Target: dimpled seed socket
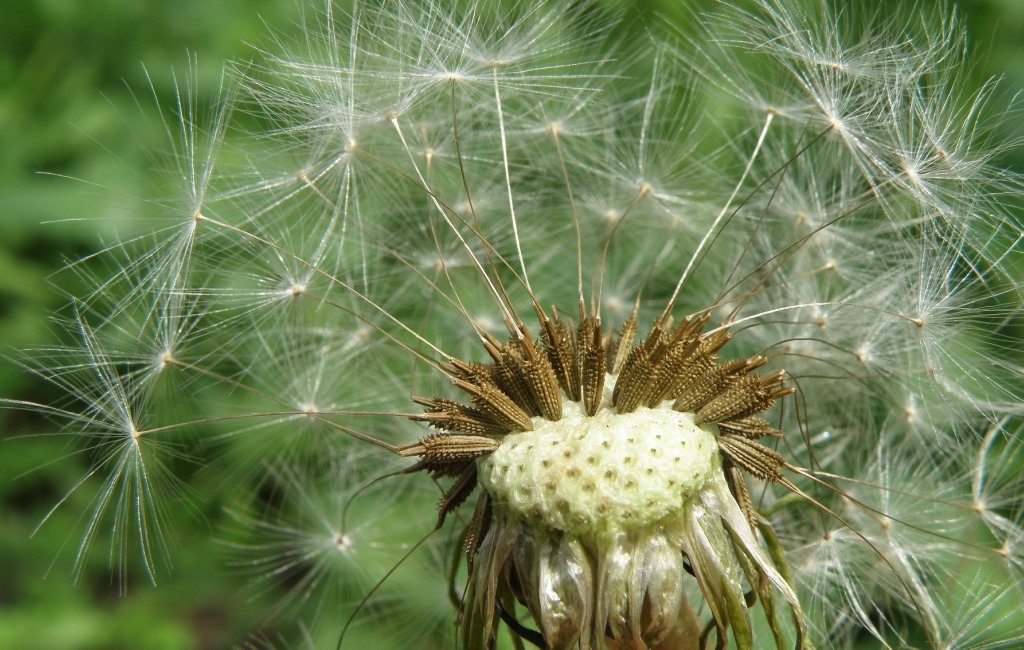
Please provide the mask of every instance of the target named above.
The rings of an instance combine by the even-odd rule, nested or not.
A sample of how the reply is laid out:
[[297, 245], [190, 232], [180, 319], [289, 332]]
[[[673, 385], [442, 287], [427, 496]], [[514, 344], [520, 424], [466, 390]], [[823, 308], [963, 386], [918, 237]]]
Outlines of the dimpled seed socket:
[[497, 451], [478, 461], [480, 484], [489, 492], [495, 505], [533, 524], [585, 536], [609, 534], [641, 529], [682, 514], [685, 506], [721, 464], [713, 425], [697, 426], [691, 413], [677, 412], [668, 407], [640, 408], [629, 414], [617, 414], [613, 409], [601, 408], [595, 416], [587, 416], [579, 403], [565, 400], [562, 419], [554, 422], [535, 417], [533, 431], [506, 435]]

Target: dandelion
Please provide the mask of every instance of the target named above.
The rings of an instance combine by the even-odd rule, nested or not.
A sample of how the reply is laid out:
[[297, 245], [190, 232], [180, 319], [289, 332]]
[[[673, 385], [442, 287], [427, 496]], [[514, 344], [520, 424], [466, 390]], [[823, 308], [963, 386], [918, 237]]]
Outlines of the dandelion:
[[188, 102], [179, 103], [178, 163], [186, 188], [187, 214], [153, 236], [110, 249], [120, 268], [79, 303], [68, 327], [80, 340], [30, 365], [69, 394], [76, 407], [35, 407], [66, 421], [68, 433], [111, 449], [94, 468], [112, 476], [96, 501], [79, 554], [86, 555], [99, 522], [112, 519], [120, 556], [131, 521], [149, 574], [169, 549], [157, 543], [169, 525], [151, 483], [174, 476], [159, 450], [219, 451], [235, 504], [228, 544], [278, 618], [291, 619], [316, 646], [331, 645], [347, 619], [408, 623], [404, 645], [458, 647], [658, 648], [847, 646], [864, 633], [886, 646], [1010, 647], [1024, 639], [1012, 610], [1024, 595], [1020, 420], [1022, 411], [1019, 178], [994, 166], [1004, 148], [986, 130], [990, 85], [971, 97], [959, 90], [965, 58], [960, 26], [948, 15], [888, 23], [816, 4], [769, 2], [699, 20], [695, 38], [668, 31], [623, 43], [614, 17], [595, 5], [445, 8], [398, 3], [318, 13], [304, 43], [280, 43], [258, 63], [232, 70], [227, 106], [255, 116], [267, 130], [232, 135], [225, 107], [204, 132]]

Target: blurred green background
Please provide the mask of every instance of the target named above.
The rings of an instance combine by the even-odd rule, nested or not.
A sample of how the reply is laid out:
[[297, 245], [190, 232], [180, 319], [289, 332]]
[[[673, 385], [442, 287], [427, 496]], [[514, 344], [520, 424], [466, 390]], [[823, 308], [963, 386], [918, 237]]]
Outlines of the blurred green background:
[[[144, 198], [173, 195], [173, 188], [162, 186], [153, 152], [165, 147], [166, 135], [153, 127], [154, 95], [165, 104], [173, 101], [175, 81], [195, 74], [201, 107], [213, 104], [223, 61], [255, 59], [260, 43], [272, 49], [268, 26], [286, 38], [299, 32], [300, 0], [94, 0], [90, 2], [35, 0], [21, 3], [6, 2], [0, 10], [0, 339], [5, 356], [16, 358], [19, 350], [52, 342], [49, 317], [66, 302], [61, 292], [80, 293], [87, 288], [52, 284], [47, 277], [69, 260], [80, 258], [131, 232], [130, 219], [146, 212]], [[221, 648], [243, 643], [249, 631], [261, 625], [261, 609], [240, 595], [238, 577], [225, 568], [225, 551], [211, 541], [224, 513], [222, 502], [201, 503], [174, 518], [177, 529], [173, 576], [154, 589], [135, 571], [123, 598], [103, 552], [93, 553], [80, 583], [75, 585], [71, 566], [87, 502], [67, 504], [30, 540], [34, 527], [87, 470], [85, 459], [46, 435], [50, 424], [32, 412], [0, 411], [4, 439], [0, 452], [0, 648]], [[1004, 78], [994, 106], [1008, 105], [1008, 98], [1024, 87], [1024, 3], [1020, 0], [978, 0], [960, 3], [978, 65], [973, 77], [977, 84], [991, 75]], [[0, 396], [52, 404], [61, 397], [9, 359], [0, 359]], [[625, 4], [627, 13], [645, 16], [662, 13], [671, 20], [685, 20], [674, 0]], [[1017, 149], [1002, 162], [1024, 171], [1024, 155]], [[1024, 122], [1018, 115], [1008, 120], [1007, 128]], [[712, 6], [707, 0], [688, 5]]]

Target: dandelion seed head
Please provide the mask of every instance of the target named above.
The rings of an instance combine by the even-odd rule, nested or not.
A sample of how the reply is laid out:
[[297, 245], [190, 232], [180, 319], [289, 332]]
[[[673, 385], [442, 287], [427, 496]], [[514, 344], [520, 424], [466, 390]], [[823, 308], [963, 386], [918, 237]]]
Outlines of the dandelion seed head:
[[[564, 401], [562, 419], [555, 423], [537, 421], [532, 432], [518, 436], [479, 462], [480, 481], [495, 502], [528, 518], [540, 513], [539, 523], [551, 529], [587, 535], [618, 534], [620, 530], [644, 529], [656, 524], [663, 525], [700, 489], [715, 467], [715, 435], [699, 428], [685, 414], [649, 409], [621, 416], [603, 408], [596, 417], [588, 417], [577, 402]], [[618, 471], [607, 469], [620, 463], [628, 466]], [[605, 387], [609, 402], [613, 388], [610, 382]], [[592, 519], [595, 512], [601, 519]]]
[[[455, 12], [432, 1], [317, 10], [303, 41], [232, 71], [237, 92], [228, 103], [261, 116], [270, 132], [247, 135], [225, 161], [243, 160], [242, 170], [219, 166], [231, 111], [216, 111], [207, 130], [183, 92], [169, 170], [183, 186], [170, 227], [110, 249], [69, 269], [94, 286], [63, 321], [70, 338], [28, 365], [69, 397], [60, 407], [30, 405], [60, 420], [96, 459], [89, 475], [101, 478], [79, 558], [108, 520], [115, 524], [115, 556], [135, 532], [150, 576], [166, 550], [160, 492], [174, 493], [173, 461], [195, 433], [222, 451], [232, 504], [227, 544], [278, 613], [333, 631], [339, 612], [355, 612], [357, 623], [411, 621], [423, 645], [489, 647], [511, 636], [551, 648], [840, 645], [867, 634], [888, 645], [1019, 640], [1022, 626], [978, 631], [1024, 584], [1024, 532], [1020, 464], [1020, 221], [1008, 207], [1022, 185], [1016, 175], [992, 167], [1002, 145], [986, 145], [983, 113], [991, 93], [962, 94], [958, 37], [927, 16], [906, 25], [814, 3], [764, 2], [693, 21], [696, 35], [616, 41], [618, 23], [594, 5], [491, 7], [471, 2]], [[456, 611], [458, 642], [443, 619], [448, 591]]]

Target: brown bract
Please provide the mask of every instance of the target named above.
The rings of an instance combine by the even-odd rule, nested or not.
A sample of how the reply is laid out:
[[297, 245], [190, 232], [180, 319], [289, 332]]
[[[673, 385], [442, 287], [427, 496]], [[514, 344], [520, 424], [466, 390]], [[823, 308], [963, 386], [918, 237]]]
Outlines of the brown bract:
[[[487, 333], [480, 336], [491, 361], [485, 364], [453, 360], [442, 366], [469, 404], [442, 397], [414, 398], [426, 411], [411, 418], [427, 423], [438, 431], [398, 450], [401, 455], [419, 459], [407, 472], [426, 471], [432, 476], [456, 478], [440, 500], [438, 526], [476, 490], [478, 461], [498, 450], [505, 438], [531, 432], [539, 422], [561, 420], [564, 401], [577, 402], [590, 418], [602, 408], [624, 415], [642, 408], [667, 408], [692, 415], [695, 425], [713, 425], [721, 458], [721, 470], [732, 505], [745, 521], [745, 534], [752, 539], [758, 526], [742, 470], [759, 479], [787, 483], [781, 472], [789, 466], [781, 455], [757, 441], [782, 433], [759, 415], [795, 389], [785, 385], [785, 371], [758, 372], [768, 361], [763, 355], [721, 361], [719, 352], [731, 337], [725, 326], [706, 332], [709, 311], [693, 314], [674, 324], [665, 319], [656, 322], [643, 340], [634, 345], [637, 323], [636, 309], [614, 339], [603, 334], [599, 319], [588, 314], [581, 303], [578, 322], [574, 324], [536, 308], [541, 334], [536, 340], [523, 325], [510, 326], [510, 338], [503, 343]], [[477, 555], [487, 535], [523, 540], [523, 535], [507, 535], [509, 528], [527, 525], [504, 512], [502, 531], [493, 530], [495, 497], [483, 489], [465, 532], [465, 547], [472, 585], [481, 570], [503, 583], [472, 591], [480, 617], [463, 609], [464, 643], [472, 647], [491, 647], [499, 617], [517, 635], [546, 647], [591, 646], [585, 627], [596, 625], [590, 619], [607, 613], [588, 611], [569, 625], [541, 620], [551, 612], [517, 571], [516, 549], [488, 555], [507, 566], [478, 568]], [[633, 603], [632, 627], [602, 629], [603, 643], [620, 648], [663, 647], [678, 643], [681, 634], [695, 637], [684, 648], [704, 643], [693, 634], [696, 620], [689, 605], [680, 609], [678, 594], [669, 613], [649, 601], [658, 591], [645, 587], [641, 603]], [[728, 628], [736, 627], [738, 614], [717, 592], [715, 579], [705, 577], [707, 558], [696, 557], [692, 545], [680, 544], [675, 552], [680, 558], [679, 566], [695, 576], [713, 614], [702, 635], [716, 627], [719, 647], [725, 643]], [[743, 573], [753, 588], [744, 598], [749, 608], [767, 591], [761, 556], [750, 557], [749, 543], [736, 542], [735, 567], [713, 570], [729, 574], [728, 581]], [[525, 605], [542, 631], [536, 633], [514, 619], [516, 603]], [[566, 531], [543, 530], [542, 539], [561, 536]], [[608, 589], [609, 585], [590, 584], [587, 589]], [[609, 400], [604, 383], [613, 382]], [[594, 603], [608, 599], [595, 592]], [[588, 553], [586, 539], [579, 553]]]

